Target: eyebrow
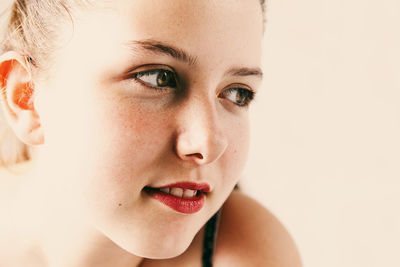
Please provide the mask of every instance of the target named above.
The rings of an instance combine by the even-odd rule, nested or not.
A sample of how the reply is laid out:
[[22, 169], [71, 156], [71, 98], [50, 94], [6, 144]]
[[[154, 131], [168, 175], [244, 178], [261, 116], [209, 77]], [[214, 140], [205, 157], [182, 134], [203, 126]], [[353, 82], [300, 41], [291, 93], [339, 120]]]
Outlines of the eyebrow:
[[186, 63], [190, 65], [195, 65], [197, 61], [197, 57], [191, 55], [182, 49], [173, 46], [162, 42], [149, 39], [145, 40], [139, 40], [129, 41], [128, 46], [133, 50], [137, 50], [138, 46], [140, 48], [160, 54], [165, 54], [170, 56], [178, 60]]
[[260, 68], [256, 68], [238, 67], [234, 67], [226, 72], [225, 75], [236, 76], [244, 77], [247, 76], [255, 76], [261, 78], [263, 77], [263, 73], [261, 69]]
[[[159, 54], [163, 54], [168, 55], [178, 60], [186, 63], [191, 66], [196, 65], [197, 61], [197, 57], [189, 54], [184, 50], [163, 42], [150, 39], [143, 40], [134, 40], [127, 43], [128, 47], [135, 51], [142, 49], [153, 52]], [[234, 67], [225, 72], [225, 75], [244, 77], [247, 76], [255, 76], [261, 78], [263, 77], [263, 71], [259, 68], [238, 67]]]

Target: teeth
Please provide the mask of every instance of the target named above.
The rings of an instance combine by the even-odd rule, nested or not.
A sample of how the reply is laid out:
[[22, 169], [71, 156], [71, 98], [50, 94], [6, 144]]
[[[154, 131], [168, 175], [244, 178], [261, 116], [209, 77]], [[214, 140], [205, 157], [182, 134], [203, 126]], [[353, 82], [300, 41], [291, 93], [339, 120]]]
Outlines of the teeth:
[[196, 194], [196, 190], [185, 189], [183, 192], [183, 197], [186, 198], [184, 197], [188, 198], [192, 197]]
[[171, 188], [169, 195], [170, 194], [178, 197], [182, 197], [183, 195], [183, 189], [181, 188]]
[[168, 194], [170, 193], [170, 188], [160, 188], [160, 191], [165, 193]]
[[160, 188], [159, 190], [164, 193], [176, 196], [177, 197], [189, 198], [193, 197], [197, 194], [197, 190], [184, 189], [180, 188]]

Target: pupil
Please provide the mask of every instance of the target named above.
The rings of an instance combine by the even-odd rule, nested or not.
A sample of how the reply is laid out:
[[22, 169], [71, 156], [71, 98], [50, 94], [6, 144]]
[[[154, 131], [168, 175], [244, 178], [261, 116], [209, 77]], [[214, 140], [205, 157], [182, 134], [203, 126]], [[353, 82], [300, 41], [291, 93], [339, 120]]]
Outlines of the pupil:
[[157, 80], [158, 86], [167, 86], [169, 82], [170, 78], [169, 74], [166, 72], [164, 71], [162, 72], [158, 75]]
[[247, 92], [244, 90], [239, 90], [237, 93], [236, 97], [236, 101], [240, 104], [244, 104], [244, 103], [246, 100], [247, 96]]

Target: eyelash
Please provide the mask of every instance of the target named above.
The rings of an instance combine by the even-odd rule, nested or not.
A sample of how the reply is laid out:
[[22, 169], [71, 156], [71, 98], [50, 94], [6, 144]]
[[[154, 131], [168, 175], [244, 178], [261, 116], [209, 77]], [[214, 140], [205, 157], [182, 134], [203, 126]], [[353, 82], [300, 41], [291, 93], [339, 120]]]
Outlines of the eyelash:
[[[177, 76], [175, 72], [169, 70], [163, 69], [153, 69], [151, 70], [143, 71], [132, 74], [131, 77], [137, 82], [145, 86], [155, 90], [160, 91], [168, 90], [168, 88], [177, 88]], [[253, 100], [255, 96], [255, 92], [249, 89], [240, 87], [234, 87], [223, 90], [218, 97], [222, 96], [234, 104], [239, 107], [247, 107]], [[145, 77], [149, 77], [158, 73], [156, 80], [157, 85], [160, 80], [158, 79], [163, 77], [159, 77], [160, 74], [165, 75], [171, 75], [167, 78], [171, 79], [172, 77], [172, 83], [164, 86], [157, 86], [152, 84], [147, 81], [143, 81], [141, 78]], [[230, 94], [235, 92], [237, 93], [236, 98], [244, 96], [246, 98], [239, 103], [233, 100], [229, 100], [228, 96], [225, 94]], [[167, 80], [169, 83], [171, 80]], [[165, 76], [162, 78], [166, 78]]]
[[[176, 82], [177, 78], [175, 73], [169, 70], [161, 69], [151, 69], [153, 70], [149, 70], [135, 73], [131, 76], [135, 79], [134, 80], [146, 86], [156, 90], [159, 91], [167, 90], [167, 88], [176, 88], [177, 84]], [[148, 82], [142, 80], [141, 78], [145, 77], [145, 76], [149, 77], [150, 76], [158, 73], [160, 75], [161, 71], [164, 74], [170, 74], [173, 80], [173, 84], [170, 86], [159, 86], [153, 85]], [[156, 77], [157, 80], [160, 77]]]
[[256, 93], [246, 88], [242, 88], [232, 87], [234, 88], [230, 88], [223, 91], [220, 95], [227, 93], [232, 93], [237, 92], [236, 101], [238, 96], [245, 96], [245, 99], [242, 101], [240, 103], [229, 100], [227, 101], [230, 101], [236, 105], [240, 107], [248, 107], [250, 103], [254, 100], [255, 94]]

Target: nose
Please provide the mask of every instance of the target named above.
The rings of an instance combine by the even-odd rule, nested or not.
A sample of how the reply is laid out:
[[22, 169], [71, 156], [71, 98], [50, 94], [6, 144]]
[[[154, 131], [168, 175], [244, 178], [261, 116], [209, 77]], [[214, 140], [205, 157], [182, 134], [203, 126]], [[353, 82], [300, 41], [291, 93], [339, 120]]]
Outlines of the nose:
[[219, 121], [217, 111], [214, 104], [210, 101], [200, 101], [198, 100], [187, 103], [181, 107], [176, 117], [177, 119], [178, 127], [175, 147], [177, 155], [181, 160], [192, 162], [198, 165], [208, 164], [214, 162], [222, 156], [228, 146], [228, 142], [223, 128], [222, 121]]

